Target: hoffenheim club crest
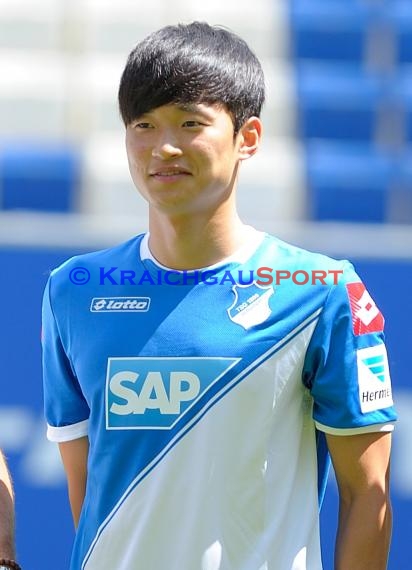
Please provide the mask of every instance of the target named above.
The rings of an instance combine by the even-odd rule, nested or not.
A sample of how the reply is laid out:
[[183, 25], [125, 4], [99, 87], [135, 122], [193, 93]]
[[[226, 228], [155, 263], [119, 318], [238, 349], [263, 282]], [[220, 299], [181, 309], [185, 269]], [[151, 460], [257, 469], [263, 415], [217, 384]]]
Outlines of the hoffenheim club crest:
[[241, 326], [246, 330], [252, 327], [262, 323], [270, 316], [271, 312], [269, 301], [270, 297], [274, 294], [273, 286], [263, 287], [254, 282], [246, 285], [241, 285], [237, 284], [233, 286], [232, 290], [235, 296], [234, 302], [227, 310], [229, 318], [235, 323]]

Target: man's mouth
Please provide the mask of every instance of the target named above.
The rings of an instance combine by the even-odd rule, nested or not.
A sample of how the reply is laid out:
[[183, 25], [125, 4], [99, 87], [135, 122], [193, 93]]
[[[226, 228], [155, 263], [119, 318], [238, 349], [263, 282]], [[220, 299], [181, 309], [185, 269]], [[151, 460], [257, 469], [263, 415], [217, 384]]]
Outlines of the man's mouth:
[[150, 171], [150, 175], [153, 176], [170, 176], [186, 174], [190, 174], [189, 170], [183, 167], [179, 166], [170, 166], [166, 167], [156, 168]]
[[161, 179], [172, 179], [183, 176], [188, 176], [192, 174], [186, 169], [179, 167], [172, 167], [170, 168], [163, 168], [158, 170], [154, 170], [150, 172], [150, 176], [154, 178]]

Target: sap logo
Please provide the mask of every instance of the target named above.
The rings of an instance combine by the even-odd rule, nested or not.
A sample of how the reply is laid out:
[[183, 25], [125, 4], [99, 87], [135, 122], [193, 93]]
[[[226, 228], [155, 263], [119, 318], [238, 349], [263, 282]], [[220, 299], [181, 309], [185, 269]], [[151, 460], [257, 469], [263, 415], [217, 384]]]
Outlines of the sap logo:
[[[111, 412], [119, 415], [138, 414], [144, 414], [147, 409], [158, 409], [161, 414], [180, 414], [182, 402], [194, 400], [198, 395], [200, 391], [200, 381], [197, 375], [189, 371], [175, 372], [170, 372], [168, 382], [165, 382], [160, 372], [156, 371], [149, 372], [143, 382], [142, 388], [139, 394], [126, 385], [135, 384], [139, 377], [139, 374], [131, 371], [125, 371], [116, 373], [110, 380], [110, 389], [113, 394], [123, 399], [127, 403], [123, 404], [113, 403], [110, 409]], [[169, 384], [169, 394], [166, 390], [166, 384]]]
[[90, 307], [91, 312], [148, 312], [150, 305], [150, 297], [107, 297], [105, 298], [93, 298]]
[[236, 358], [203, 357], [181, 358], [170, 357], [156, 358], [137, 357], [133, 358], [109, 358], [108, 362], [106, 384], [106, 429], [170, 429], [201, 400], [206, 404], [214, 396], [219, 380], [228, 381], [232, 378], [228, 373], [240, 359]]

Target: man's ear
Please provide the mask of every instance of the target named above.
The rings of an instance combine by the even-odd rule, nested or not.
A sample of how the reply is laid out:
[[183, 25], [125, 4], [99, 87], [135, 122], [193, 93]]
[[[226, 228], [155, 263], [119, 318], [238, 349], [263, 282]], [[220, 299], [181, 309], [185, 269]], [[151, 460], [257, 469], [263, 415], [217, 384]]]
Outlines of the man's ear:
[[257, 117], [250, 117], [241, 128], [238, 134], [239, 140], [239, 156], [240, 160], [246, 160], [255, 154], [259, 147], [262, 135], [262, 121]]

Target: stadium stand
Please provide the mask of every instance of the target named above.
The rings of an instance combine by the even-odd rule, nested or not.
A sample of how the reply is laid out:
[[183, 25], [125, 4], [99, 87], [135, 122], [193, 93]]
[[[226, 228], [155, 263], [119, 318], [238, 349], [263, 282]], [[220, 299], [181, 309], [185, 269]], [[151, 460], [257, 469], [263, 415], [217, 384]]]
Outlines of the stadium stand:
[[[0, 73], [10, 79], [0, 85], [0, 153], [11, 143], [15, 151], [22, 139], [26, 150], [28, 146], [47, 148], [65, 143], [66, 148], [77, 148], [81, 159], [81, 186], [76, 201], [66, 196], [67, 211], [107, 218], [118, 216], [140, 216], [144, 203], [137, 197], [129, 176], [124, 148], [124, 136], [116, 105], [118, 83], [128, 52], [139, 39], [160, 26], [178, 21], [204, 20], [226, 26], [241, 34], [253, 47], [263, 63], [267, 75], [268, 94], [265, 116], [265, 139], [259, 158], [260, 167], [252, 179], [247, 166], [241, 181], [240, 196], [241, 210], [248, 219], [266, 217], [269, 213], [263, 205], [276, 196], [271, 215], [294, 220], [302, 215], [304, 179], [300, 149], [294, 138], [293, 76], [287, 57], [288, 29], [286, 25], [286, 9], [283, 1], [260, 0], [251, 4], [245, 0], [222, 2], [214, 0], [200, 4], [179, 0], [172, 4], [159, 0], [141, 4], [124, 0], [114, 3], [107, 0], [62, 1], [42, 0], [35, 11], [30, 0], [0, 0]], [[19, 208], [51, 210], [46, 197], [38, 194], [35, 202], [18, 199]], [[0, 194], [0, 211], [9, 201], [9, 195], [14, 191], [10, 180], [7, 199]], [[253, 208], [247, 205], [252, 185], [255, 199]], [[70, 184], [75, 185], [80, 178], [73, 178]], [[267, 175], [273, 168], [277, 174]], [[32, 184], [27, 174], [26, 183]]]
[[411, 223], [410, 208], [412, 181], [407, 163], [412, 135], [412, 73], [407, 63], [411, 63], [412, 17], [410, 6], [404, 0], [395, 2], [356, 0], [325, 2], [321, 0], [293, 0], [290, 5], [291, 44], [290, 52], [296, 68], [297, 132], [305, 148], [307, 192], [307, 214], [311, 219], [368, 222]]

